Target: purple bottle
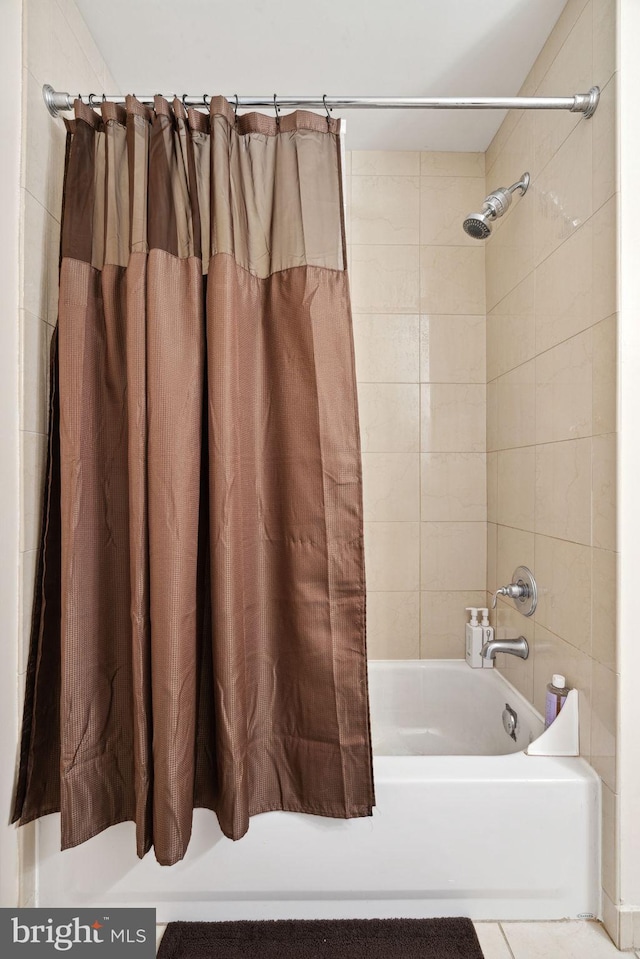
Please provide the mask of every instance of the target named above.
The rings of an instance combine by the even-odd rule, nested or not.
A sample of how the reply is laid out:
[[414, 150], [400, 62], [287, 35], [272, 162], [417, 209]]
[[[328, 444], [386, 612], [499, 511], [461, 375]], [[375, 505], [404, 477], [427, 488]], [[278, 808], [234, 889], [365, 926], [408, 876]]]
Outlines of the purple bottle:
[[548, 728], [558, 715], [568, 695], [569, 689], [565, 684], [565, 675], [557, 674], [552, 675], [552, 682], [547, 685], [546, 690], [545, 717], [545, 728]]

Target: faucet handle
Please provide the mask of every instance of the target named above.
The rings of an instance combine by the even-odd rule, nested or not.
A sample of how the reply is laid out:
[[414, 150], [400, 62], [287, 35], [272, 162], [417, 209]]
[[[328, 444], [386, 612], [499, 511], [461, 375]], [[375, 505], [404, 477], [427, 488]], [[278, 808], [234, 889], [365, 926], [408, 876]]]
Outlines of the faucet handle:
[[521, 583], [512, 583], [507, 586], [500, 588], [493, 594], [492, 601], [492, 609], [496, 608], [498, 595], [504, 595], [512, 599], [517, 599], [527, 594], [525, 585]]
[[537, 587], [532, 572], [526, 567], [520, 566], [513, 572], [513, 582], [496, 590], [492, 597], [492, 609], [496, 608], [498, 595], [503, 595], [513, 600], [517, 608], [526, 616], [532, 615], [537, 605]]

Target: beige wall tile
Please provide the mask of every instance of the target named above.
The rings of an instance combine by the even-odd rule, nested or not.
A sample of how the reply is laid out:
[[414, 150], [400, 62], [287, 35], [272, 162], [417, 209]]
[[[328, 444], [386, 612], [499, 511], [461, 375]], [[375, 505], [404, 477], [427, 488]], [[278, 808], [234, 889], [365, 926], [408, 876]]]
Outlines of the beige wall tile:
[[592, 322], [595, 323], [617, 312], [617, 215], [616, 210], [617, 194], [607, 201], [592, 217], [593, 260], [592, 279]]
[[[21, 307], [33, 315], [45, 320], [49, 319], [50, 307], [54, 292], [50, 287], [52, 283], [52, 271], [48, 255], [52, 250], [52, 237], [57, 235], [57, 225], [53, 218], [31, 194], [23, 189], [22, 194], [24, 205], [22, 224], [22, 246], [21, 267], [22, 273], [21, 292]], [[54, 291], [57, 299], [57, 279]], [[55, 263], [57, 268], [58, 259], [56, 254]]]
[[485, 177], [437, 176], [422, 176], [420, 180], [420, 244], [437, 246], [448, 245], [477, 245], [478, 241], [470, 237], [463, 229], [463, 221], [469, 213], [480, 209], [485, 196]]
[[591, 736], [591, 764], [607, 786], [615, 792], [616, 786], [616, 749], [617, 675], [612, 671], [594, 660], [593, 665], [592, 689]]
[[579, 123], [538, 176], [532, 187], [533, 196], [524, 198], [531, 200], [534, 211], [534, 242], [535, 263], [539, 264], [590, 217], [592, 210], [592, 127], [587, 123]]
[[421, 574], [423, 590], [483, 590], [486, 582], [486, 524], [470, 522], [422, 522], [421, 527]]
[[352, 171], [352, 151], [348, 150], [345, 150], [344, 157], [344, 173], [346, 176], [350, 176]]
[[491, 310], [530, 273], [534, 265], [534, 220], [535, 198], [532, 194], [533, 186], [523, 198], [514, 200], [514, 204], [509, 212], [505, 215], [486, 246], [487, 278], [486, 301], [487, 309]]
[[615, 432], [617, 425], [617, 315], [613, 315], [594, 326], [592, 330], [593, 363], [592, 374], [593, 378], [592, 387], [593, 406], [592, 419], [592, 429], [594, 434]]
[[568, 0], [559, 17], [551, 33], [537, 58], [534, 67], [534, 81], [537, 87], [539, 86], [558, 55], [589, 0]]
[[532, 272], [497, 304], [487, 317], [487, 379], [491, 379], [515, 368], [533, 357], [536, 351], [535, 344], [534, 276]]
[[365, 556], [367, 587], [369, 591], [392, 591], [411, 592], [419, 589], [420, 571], [420, 524], [409, 522], [369, 522], [364, 524], [365, 542]]
[[535, 463], [535, 447], [525, 447], [497, 452], [497, 523], [530, 531], [534, 531], [535, 485], [536, 476]]
[[496, 379], [487, 383], [486, 394], [486, 445], [487, 451], [495, 451], [499, 445], [498, 404], [498, 380]]
[[420, 317], [420, 377], [422, 382], [441, 383], [485, 383], [486, 379], [486, 323], [484, 315], [477, 316], [457, 315], [433, 315]]
[[418, 246], [400, 245], [363, 245], [351, 244], [351, 277], [350, 282], [353, 313], [419, 313], [419, 250]]
[[352, 176], [346, 172], [343, 177], [344, 206], [345, 208], [345, 241], [347, 248], [347, 262], [350, 267], [350, 260], [349, 249], [352, 237], [351, 224], [351, 208], [352, 210], [351, 196]]
[[592, 341], [591, 330], [587, 330], [536, 357], [536, 443], [545, 443], [588, 436], [592, 431]]
[[485, 603], [485, 591], [422, 591], [421, 596], [421, 631], [420, 654], [422, 659], [463, 659], [465, 655], [465, 625], [468, 620], [468, 614], [464, 610], [469, 607], [481, 607]]
[[359, 382], [419, 383], [419, 373], [420, 319], [418, 315], [377, 314], [369, 315], [358, 314], [353, 317], [354, 341], [357, 378]]
[[21, 386], [20, 429], [36, 433], [45, 433], [47, 429], [48, 407], [48, 379], [50, 346], [53, 329], [42, 319], [22, 310], [20, 316], [21, 338]]
[[593, 15], [593, 36], [594, 40], [593, 55], [593, 74], [591, 83], [599, 85], [603, 89], [606, 85], [617, 68], [616, 61], [616, 0], [591, 0]]
[[601, 828], [602, 858], [601, 867], [602, 885], [607, 895], [617, 901], [619, 893], [617, 880], [616, 857], [617, 834], [616, 811], [616, 796], [603, 782], [602, 787], [602, 824]]
[[420, 214], [420, 178], [405, 176], [352, 176], [351, 191], [351, 243], [356, 244], [417, 244], [419, 240]]
[[420, 448], [420, 407], [419, 386], [412, 384], [360, 383], [358, 389], [361, 442], [362, 452], [417, 452]]
[[21, 436], [21, 487], [22, 517], [20, 541], [20, 548], [22, 552], [39, 548], [43, 490], [46, 451], [46, 437], [40, 434], [22, 431]]
[[395, 522], [420, 520], [420, 455], [416, 453], [370, 453], [362, 453], [364, 520], [369, 521]]
[[485, 154], [478, 152], [434, 152], [421, 152], [421, 172], [422, 176], [465, 177], [484, 177]]
[[535, 464], [535, 532], [588, 545], [591, 541], [591, 438], [540, 445], [536, 447]]
[[24, 35], [28, 40], [26, 55], [27, 65], [41, 87], [44, 83], [54, 83], [50, 78], [56, 52], [53, 43], [53, 27], [54, 13], [58, 13], [57, 5], [48, 0], [31, 0], [23, 5], [23, 23]]
[[521, 565], [529, 567], [538, 578], [534, 556], [534, 533], [500, 525], [497, 528], [496, 588], [500, 588], [511, 583], [514, 570]]
[[486, 388], [482, 385], [431, 384], [421, 386], [421, 452], [484, 452], [486, 432]]
[[66, 130], [59, 120], [55, 120], [43, 106], [41, 85], [26, 68], [23, 73], [25, 104], [25, 123], [23, 132], [22, 171], [21, 183], [34, 198], [58, 220], [61, 216], [62, 186], [63, 182]]
[[592, 260], [592, 223], [588, 222], [572, 235], [538, 266], [535, 272], [535, 332], [537, 353], [542, 352], [588, 328], [593, 321]]
[[497, 408], [498, 414], [497, 447], [501, 449], [534, 445], [535, 441], [535, 361], [531, 360], [500, 377], [497, 382]]
[[593, 165], [593, 210], [598, 209], [618, 190], [616, 124], [617, 85], [616, 76], [612, 76], [602, 91], [597, 109], [592, 119], [593, 126], [592, 135]]
[[590, 755], [591, 715], [591, 696], [592, 660], [587, 654], [571, 645], [536, 621], [535, 628], [534, 692], [533, 702], [536, 709], [544, 715], [545, 707], [546, 687], [555, 672], [564, 675], [568, 686], [579, 691], [580, 742], [580, 754], [588, 759]]
[[498, 494], [498, 452], [490, 452], [486, 454], [487, 470], [487, 520], [491, 523], [497, 523], [498, 509], [498, 504], [497, 500]]
[[593, 546], [611, 550], [617, 549], [616, 524], [616, 434], [603, 434], [592, 438], [592, 542]]
[[459, 246], [441, 247], [420, 247], [420, 312], [426, 314], [485, 314], [485, 285], [484, 248], [477, 245], [472, 247]]
[[396, 176], [415, 176], [420, 174], [420, 152], [404, 151], [384, 150], [386, 151], [351, 151], [351, 169], [352, 175]]
[[587, 655], [591, 653], [591, 549], [586, 546], [542, 535], [535, 535], [535, 564], [531, 567], [535, 572], [538, 588], [539, 598], [535, 621]]
[[488, 147], [485, 156], [485, 182], [491, 182], [494, 175], [496, 164], [499, 160], [508, 138], [513, 131], [518, 120], [516, 116], [516, 111], [507, 111], [504, 119]]
[[421, 461], [422, 521], [486, 521], [487, 506], [486, 485], [486, 458], [484, 453], [422, 453]]
[[[539, 85], [538, 94], [542, 96], [554, 96], [559, 89], [570, 89], [584, 93], [593, 85], [592, 52], [592, 16], [590, 4], [587, 4], [573, 27], [562, 48], [561, 53], [553, 62]], [[535, 141], [534, 162], [537, 171], [542, 170], [573, 130], [581, 121], [581, 116], [564, 111], [535, 111]]]
[[593, 548], [592, 553], [592, 579], [591, 602], [592, 630], [592, 656], [604, 666], [615, 671], [617, 667], [616, 632], [617, 619], [616, 600], [617, 574], [617, 554], [611, 551]]
[[[498, 588], [497, 575], [497, 540], [498, 528], [495, 523], [489, 522], [487, 525], [487, 590], [490, 595]], [[489, 601], [485, 605], [490, 606]]]
[[420, 654], [420, 592], [368, 592], [367, 597], [367, 659], [418, 659]]
[[614, 904], [606, 892], [602, 892], [602, 918], [603, 926], [614, 943], [619, 944], [620, 940], [620, 918], [622, 914], [618, 910], [618, 906]]

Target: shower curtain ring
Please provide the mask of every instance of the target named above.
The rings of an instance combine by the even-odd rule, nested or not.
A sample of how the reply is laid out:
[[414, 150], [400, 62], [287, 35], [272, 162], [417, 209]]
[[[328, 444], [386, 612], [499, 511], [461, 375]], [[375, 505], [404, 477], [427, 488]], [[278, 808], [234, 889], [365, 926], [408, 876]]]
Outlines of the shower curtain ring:
[[280, 116], [279, 109], [277, 103], [277, 98], [276, 100], [277, 95], [274, 93], [273, 99], [274, 101], [274, 107], [276, 115], [276, 122], [279, 127], [280, 120]]
[[238, 93], [234, 94], [235, 99], [234, 114], [234, 122], [237, 126], [237, 114], [239, 102], [239, 99], [237, 94]]
[[102, 96], [102, 103], [105, 103], [107, 99], [105, 93], [103, 93]]
[[207, 108], [209, 104], [207, 102], [207, 96], [208, 96], [205, 92], [203, 95], [203, 101], [205, 108]]
[[328, 128], [330, 128], [331, 121], [330, 110], [331, 108], [328, 107], [326, 101], [326, 95], [327, 94], [323, 95], [323, 101], [326, 113], [326, 117]]
[[185, 101], [187, 96], [188, 95], [184, 92], [181, 98], [180, 97], [185, 113], [188, 113], [188, 107]]
[[95, 94], [91, 93], [88, 96], [88, 104], [92, 109], [94, 106], [93, 100], [94, 98]]

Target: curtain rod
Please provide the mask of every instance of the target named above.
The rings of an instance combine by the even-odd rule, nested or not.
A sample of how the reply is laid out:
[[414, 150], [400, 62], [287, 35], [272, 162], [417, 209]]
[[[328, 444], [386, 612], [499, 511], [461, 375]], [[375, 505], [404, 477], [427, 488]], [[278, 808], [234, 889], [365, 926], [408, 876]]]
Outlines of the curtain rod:
[[[268, 96], [232, 96], [227, 98], [236, 109], [251, 107], [300, 107], [310, 109], [511, 109], [566, 110], [583, 114], [585, 118], [592, 117], [597, 107], [600, 95], [600, 87], [594, 86], [587, 93], [564, 97], [451, 97], [441, 98], [419, 97], [342, 97], [338, 96], [298, 97], [274, 95]], [[125, 103], [125, 97], [120, 95], [90, 94], [73, 96], [65, 92], [55, 91], [48, 83], [43, 88], [43, 97], [48, 110], [55, 118], [62, 112], [72, 111], [74, 99], [80, 99], [90, 107], [97, 107], [102, 100], [118, 103]], [[183, 95], [169, 94], [164, 97], [169, 100], [177, 96], [186, 107], [207, 107], [211, 97], [207, 95]], [[154, 95], [136, 95], [141, 103], [154, 104]]]

